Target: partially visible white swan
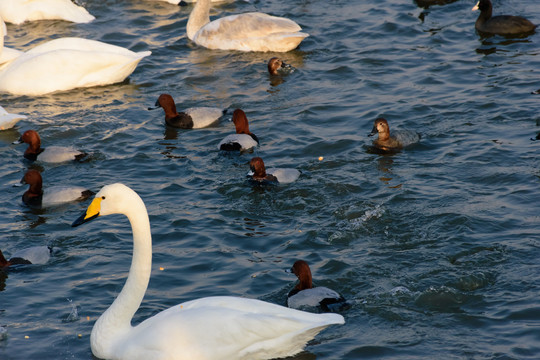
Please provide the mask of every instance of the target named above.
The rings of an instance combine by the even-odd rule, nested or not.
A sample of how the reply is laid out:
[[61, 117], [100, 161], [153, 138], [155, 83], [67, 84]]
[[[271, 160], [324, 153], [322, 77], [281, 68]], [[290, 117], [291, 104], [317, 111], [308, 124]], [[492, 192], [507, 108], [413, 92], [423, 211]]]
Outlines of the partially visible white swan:
[[[198, 0], [152, 0], [155, 1], [160, 1], [169, 3], [174, 5], [178, 5], [182, 2], [187, 3], [194, 3]], [[213, 2], [222, 2], [227, 1], [229, 0], [210, 0]]]
[[[0, 92], [6, 92], [16, 95], [41, 95], [56, 91], [63, 91], [81, 87], [87, 87], [111, 84], [121, 82], [134, 71], [141, 59], [150, 55], [151, 51], [137, 52], [137, 53], [121, 47], [93, 40], [78, 38], [59, 38], [42, 44], [23, 53], [0, 69]], [[3, 46], [4, 28], [0, 26], [1, 45]]]
[[273, 16], [258, 12], [252, 12], [228, 16], [210, 22], [209, 13], [211, 4], [210, 0], [198, 0], [189, 17], [186, 29], [188, 38], [197, 44], [212, 49], [250, 51], [262, 51], [285, 52], [296, 48], [308, 34], [301, 32], [301, 27], [293, 21], [286, 18]]
[[92, 353], [98, 358], [109, 359], [174, 359], [178, 360], [241, 359], [269, 359], [291, 356], [301, 351], [307, 342], [328, 325], [345, 323], [343, 317], [337, 314], [315, 314], [292, 309], [258, 300], [228, 296], [210, 297], [189, 301], [167, 309], [147, 319], [135, 327], [131, 326], [131, 320], [141, 303], [148, 285], [152, 264], [152, 245], [150, 224], [145, 205], [138, 194], [123, 184], [113, 184], [102, 187], [86, 211], [72, 226], [76, 226], [102, 215], [123, 214], [127, 216], [133, 230], [133, 255], [131, 267], [125, 285], [113, 303], [96, 321], [90, 337]]
[[3, 47], [5, 34], [7, 34], [7, 29], [5, 24], [1, 17], [0, 18], [0, 27], [1, 27], [0, 31], [3, 31], [4, 36], [0, 36], [0, 69], [5, 65], [23, 53], [22, 51], [17, 50], [5, 47]]
[[24, 119], [28, 118], [24, 115], [16, 114], [11, 114], [6, 111], [1, 105], [0, 107], [0, 130], [4, 130], [12, 128], [17, 122], [23, 119]]
[[20, 24], [26, 21], [45, 20], [64, 20], [77, 23], [88, 23], [95, 19], [85, 8], [77, 5], [70, 0], [0, 0], [0, 15], [7, 23]]

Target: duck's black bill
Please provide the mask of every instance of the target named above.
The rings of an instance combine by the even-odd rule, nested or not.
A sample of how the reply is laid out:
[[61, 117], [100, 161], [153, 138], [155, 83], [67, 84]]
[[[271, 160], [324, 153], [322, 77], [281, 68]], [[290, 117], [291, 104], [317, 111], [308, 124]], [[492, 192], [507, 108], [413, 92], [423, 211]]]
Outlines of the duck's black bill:
[[76, 227], [92, 220], [99, 216], [99, 213], [95, 214], [95, 215], [88, 218], [86, 218], [86, 210], [82, 215], [73, 222], [71, 226], [74, 227]]

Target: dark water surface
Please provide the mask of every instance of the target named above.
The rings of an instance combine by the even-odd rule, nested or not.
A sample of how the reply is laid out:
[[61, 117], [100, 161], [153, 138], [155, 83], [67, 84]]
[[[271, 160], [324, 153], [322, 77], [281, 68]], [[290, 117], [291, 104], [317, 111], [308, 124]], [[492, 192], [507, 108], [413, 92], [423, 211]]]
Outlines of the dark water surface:
[[[43, 170], [44, 186], [60, 183], [86, 186], [97, 192], [104, 184], [123, 182], [138, 192], [148, 207], [154, 238], [153, 272], [148, 291], [134, 323], [180, 302], [212, 295], [243, 296], [283, 304], [296, 279], [283, 271], [299, 258], [310, 262], [316, 283], [338, 290], [355, 304], [343, 313], [347, 324], [326, 329], [296, 359], [540, 359], [540, 208], [538, 192], [540, 185], [539, 143], [528, 140], [540, 130], [539, 96], [530, 93], [540, 88], [540, 34], [519, 39], [481, 38], [474, 32], [473, 0], [421, 9], [412, 0], [238, 1], [215, 7], [214, 16], [257, 10], [294, 19], [311, 35], [297, 50], [281, 55], [296, 70], [280, 79], [268, 77], [265, 61], [276, 54], [205, 50], [191, 43], [184, 34], [190, 8], [143, 0], [89, 0], [80, 2], [98, 19], [85, 25], [50, 20], [9, 27], [5, 45], [24, 50], [55, 37], [80, 36], [120, 45], [136, 51], [152, 50], [125, 83], [35, 97], [0, 95], [0, 104], [9, 111], [30, 116], [11, 130], [0, 132], [0, 180], [0, 248], [7, 255], [28, 246], [51, 245], [57, 249], [48, 265], [27, 267], [0, 274], [0, 325], [7, 329], [7, 338], [0, 340], [0, 359], [91, 359], [89, 336], [94, 322], [122, 288], [131, 260], [131, 230], [123, 216], [105, 217], [73, 230], [70, 226], [89, 202], [41, 210], [26, 209], [21, 203], [22, 187], [14, 187], [28, 167]], [[225, 156], [216, 150], [218, 142], [234, 128], [227, 120], [211, 128], [189, 131], [165, 129], [162, 110], [146, 111], [164, 91], [186, 106], [218, 106], [244, 109], [261, 144], [255, 155], [263, 157], [268, 166], [297, 167], [303, 174], [297, 182], [268, 189], [254, 189], [244, 181], [252, 154]], [[70, 145], [94, 154], [89, 162], [53, 166], [22, 161], [23, 146], [10, 145], [27, 128], [39, 131], [43, 144]], [[395, 155], [380, 155], [369, 152], [371, 123], [378, 115], [388, 118], [391, 128], [422, 132], [422, 142]], [[540, 24], [538, 0], [497, 0], [494, 12], [520, 14]]]

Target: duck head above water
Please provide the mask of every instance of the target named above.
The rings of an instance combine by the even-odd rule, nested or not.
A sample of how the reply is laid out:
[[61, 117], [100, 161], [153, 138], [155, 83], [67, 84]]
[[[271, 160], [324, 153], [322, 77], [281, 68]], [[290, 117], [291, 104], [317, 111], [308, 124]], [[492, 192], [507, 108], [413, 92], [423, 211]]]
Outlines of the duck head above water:
[[174, 100], [170, 94], [166, 94], [164, 93], [159, 96], [155, 104], [154, 108], [149, 107], [148, 109], [151, 110], [161, 107], [164, 110], [166, 119], [170, 119], [175, 117], [179, 115], [177, 111], [176, 106]]
[[300, 282], [294, 288], [300, 291], [313, 288], [312, 281], [312, 275], [309, 266], [306, 261], [302, 260], [297, 260], [293, 265], [290, 271], [296, 275]]
[[280, 59], [276, 57], [272, 57], [269, 61], [267, 65], [269, 74], [272, 75], [279, 75], [278, 70], [281, 68], [285, 68], [289, 66], [289, 65], [284, 62]]
[[381, 117], [382, 118], [377, 118], [374, 122], [374, 124], [371, 133], [367, 136], [373, 136], [377, 134], [378, 133], [380, 141], [384, 141], [389, 139], [390, 138], [390, 134], [389, 127], [387, 120]]
[[250, 164], [250, 168], [253, 173], [253, 178], [256, 179], [263, 179], [267, 176], [265, 166], [263, 160], [259, 157], [255, 157], [251, 159]]
[[21, 184], [28, 184], [29, 188], [23, 195], [22, 199], [25, 204], [30, 205], [40, 205], [43, 194], [42, 185], [42, 177], [39, 171], [31, 169], [27, 171], [21, 180]]
[[25, 150], [24, 157], [31, 160], [36, 160], [38, 154], [40, 154], [44, 150], [41, 146], [41, 140], [39, 134], [34, 130], [26, 130], [23, 134], [18, 140], [13, 143], [16, 144], [26, 143], [30, 146]]

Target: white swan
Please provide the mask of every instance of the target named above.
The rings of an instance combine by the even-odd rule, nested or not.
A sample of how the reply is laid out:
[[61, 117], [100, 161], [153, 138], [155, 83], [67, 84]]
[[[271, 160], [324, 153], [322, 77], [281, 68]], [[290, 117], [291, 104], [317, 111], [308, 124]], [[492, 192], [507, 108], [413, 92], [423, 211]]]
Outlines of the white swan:
[[[111, 84], [121, 82], [134, 71], [141, 59], [150, 55], [150, 50], [136, 53], [121, 47], [93, 40], [78, 38], [59, 38], [42, 44], [23, 53], [4, 66], [0, 70], [0, 92], [5, 92], [17, 95], [41, 95], [56, 91], [64, 91], [82, 87], [87, 87]], [[0, 25], [0, 36], [3, 46], [4, 29]]]
[[92, 353], [97, 357], [105, 359], [184, 359], [188, 360], [211, 359], [268, 359], [290, 356], [301, 351], [307, 342], [328, 325], [345, 323], [343, 317], [337, 314], [312, 314], [257, 300], [227, 296], [202, 298], [177, 305], [163, 311], [135, 326], [131, 326], [131, 320], [140, 305], [146, 291], [150, 276], [152, 263], [152, 245], [150, 224], [145, 205], [138, 194], [123, 184], [113, 184], [102, 187], [86, 211], [72, 226], [76, 226], [99, 216], [119, 213], [127, 216], [133, 230], [133, 258], [127, 280], [122, 290], [113, 303], [95, 323], [90, 337]]
[[26, 21], [45, 20], [49, 19], [54, 20], [56, 19], [69, 21], [77, 23], [88, 23], [95, 19], [86, 9], [73, 3], [71, 0], [0, 0], [0, 15], [7, 23], [20, 24]]
[[[170, 3], [168, 4], [179, 5], [182, 1], [185, 3], [194, 3], [198, 0], [152, 0], [155, 1], [160, 1]], [[213, 2], [222, 2], [227, 1], [229, 0], [210, 0]]]
[[4, 22], [0, 16], [0, 28], [1, 26], [0, 32], [3, 31], [4, 36], [0, 36], [0, 69], [5, 65], [23, 53], [22, 51], [17, 50], [5, 47], [3, 47], [5, 34], [7, 34], [7, 28]]
[[210, 0], [198, 0], [189, 17], [186, 30], [188, 38], [197, 44], [212, 49], [250, 51], [262, 51], [285, 52], [296, 48], [308, 34], [301, 32], [301, 27], [293, 21], [287, 18], [271, 16], [263, 13], [253, 12], [227, 16], [210, 22], [209, 14], [210, 6]]
[[16, 114], [11, 114], [6, 111], [1, 105], [0, 107], [0, 130], [4, 130], [12, 128], [17, 122], [23, 119], [24, 119], [28, 118], [24, 115]]

